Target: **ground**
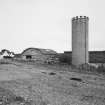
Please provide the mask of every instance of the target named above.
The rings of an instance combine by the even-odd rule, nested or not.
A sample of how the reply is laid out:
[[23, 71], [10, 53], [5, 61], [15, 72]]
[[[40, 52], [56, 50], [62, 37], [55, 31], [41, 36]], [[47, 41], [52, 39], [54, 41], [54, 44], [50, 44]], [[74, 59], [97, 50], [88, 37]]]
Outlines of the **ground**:
[[89, 73], [79, 73], [78, 70], [74, 70], [67, 66], [69, 68], [63, 69], [66, 67], [61, 66], [57, 68], [55, 66], [51, 68], [51, 67], [46, 65], [29, 64], [17, 62], [12, 62], [8, 63], [1, 63], [0, 66], [0, 105], [105, 105], [105, 76], [101, 74], [101, 75]]

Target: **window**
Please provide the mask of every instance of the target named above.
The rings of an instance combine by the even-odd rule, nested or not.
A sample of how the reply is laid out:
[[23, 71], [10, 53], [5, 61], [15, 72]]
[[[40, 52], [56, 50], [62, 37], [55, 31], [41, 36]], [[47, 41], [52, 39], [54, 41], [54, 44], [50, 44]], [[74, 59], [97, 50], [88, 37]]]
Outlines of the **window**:
[[26, 59], [30, 59], [28, 60], [32, 59], [32, 56], [31, 55], [26, 55]]

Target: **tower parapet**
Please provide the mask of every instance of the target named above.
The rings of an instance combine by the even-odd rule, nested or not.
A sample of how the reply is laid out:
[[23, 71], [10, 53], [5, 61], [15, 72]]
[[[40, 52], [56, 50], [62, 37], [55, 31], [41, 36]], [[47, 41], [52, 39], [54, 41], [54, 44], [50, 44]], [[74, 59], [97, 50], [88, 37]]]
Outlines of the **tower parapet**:
[[72, 18], [72, 22], [78, 21], [85, 22], [89, 20], [89, 17], [85, 16], [77, 16]]

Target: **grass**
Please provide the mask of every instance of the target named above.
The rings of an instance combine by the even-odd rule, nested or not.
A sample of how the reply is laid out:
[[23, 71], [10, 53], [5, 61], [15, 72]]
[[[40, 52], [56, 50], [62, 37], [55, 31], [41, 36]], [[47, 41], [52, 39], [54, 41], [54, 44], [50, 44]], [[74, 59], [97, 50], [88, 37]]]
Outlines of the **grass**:
[[82, 64], [84, 65], [80, 65], [77, 69], [78, 69], [82, 72], [83, 71], [85, 71], [89, 73], [94, 73], [101, 74], [105, 75], [105, 68], [104, 64], [99, 65], [97, 68], [94, 66], [92, 66], [88, 64]]
[[[42, 68], [40, 67], [47, 69], [45, 70], [49, 69], [47, 70], [51, 69], [60, 71], [64, 70], [62, 71], [77, 71], [78, 73], [78, 69], [80, 73], [81, 72], [94, 73], [101, 74], [105, 75], [105, 68], [104, 63], [103, 63], [96, 68], [97, 67], [87, 64], [83, 64], [78, 67], [75, 67], [74, 65], [74, 67], [71, 65], [70, 64], [61, 62], [56, 64], [45, 64], [41, 62], [30, 61], [22, 60], [7, 59], [2, 59], [4, 60], [0, 60], [0, 64], [14, 64], [15, 66], [15, 63], [17, 67], [18, 66], [17, 63], [28, 64], [29, 65], [33, 65], [35, 67]], [[50, 74], [53, 75], [55, 74]]]
[[[67, 96], [73, 96], [73, 92], [75, 94], [82, 95], [78, 93], [79, 88], [82, 92], [81, 88], [82, 86], [82, 80], [85, 80], [80, 78], [78, 74], [78, 77], [73, 77], [72, 72], [66, 79], [66, 75], [61, 75], [58, 73], [54, 74], [56, 73], [53, 71], [49, 73], [46, 73], [49, 75], [55, 75], [53, 79], [52, 77], [54, 76], [47, 76], [42, 76], [38, 77], [38, 84], [36, 80], [35, 82], [36, 78], [37, 80], [36, 76], [34, 81], [34, 78], [31, 80], [27, 80], [25, 79], [22, 83], [22, 80], [17, 80], [18, 82], [8, 85], [4, 85], [4, 87], [6, 87], [12, 91], [12, 87], [13, 85], [13, 90], [16, 90], [12, 92], [14, 92], [14, 96], [9, 98], [10, 102], [9, 102], [10, 104], [8, 105], [22, 105], [20, 104], [26, 105], [72, 105], [68, 100], [70, 99], [70, 98], [66, 101]], [[55, 70], [60, 70], [60, 69], [64, 70], [68, 70], [70, 67], [70, 65], [64, 64], [51, 65], [43, 64], [39, 64], [32, 62], [28, 62], [33, 65], [32, 67], [36, 66], [36, 65], [40, 67], [40, 66], [44, 67], [49, 70], [49, 67], [51, 70], [51, 68]], [[83, 69], [85, 69], [89, 72], [95, 72], [95, 70], [99, 70], [96, 72], [104, 72], [104, 67], [102, 64], [101, 67], [97, 69], [92, 66], [86, 65], [82, 65], [80, 68], [82, 72], [86, 70]], [[83, 93], [85, 90], [86, 94], [82, 97], [81, 101], [91, 101], [91, 98], [95, 100], [95, 99], [98, 100], [98, 97], [92, 96], [90, 95], [92, 94], [87, 94], [87, 91], [84, 87]], [[15, 64], [16, 64], [17, 61], [9, 61], [6, 63]], [[25, 95], [23, 95], [20, 93], [16, 95], [15, 96], [15, 92], [20, 92], [20, 90], [23, 94], [23, 91]], [[54, 100], [53, 102], [48, 98], [50, 95], [52, 99], [53, 96], [54, 98]], [[23, 64], [23, 68], [25, 64], [27, 64], [28, 63], [24, 61], [24, 63], [22, 60]], [[105, 102], [104, 99], [99, 97], [100, 100], [104, 102], [103, 103]], [[55, 101], [59, 102], [59, 103], [59, 104], [54, 104], [54, 101]], [[49, 96], [48, 97], [47, 97], [43, 97], [47, 95]], [[59, 80], [57, 76], [61, 77], [59, 78]], [[0, 91], [6, 91], [4, 90], [0, 89], [2, 90]], [[79, 72], [79, 69], [76, 70]], [[47, 81], [47, 80], [49, 80], [48, 84]], [[30, 69], [26, 69], [30, 71]], [[43, 73], [47, 74], [45, 73], [47, 72], [43, 72]], [[58, 97], [61, 95], [62, 97]], [[57, 98], [58, 100], [56, 100], [56, 96]], [[24, 97], [27, 96], [28, 98]], [[60, 104], [60, 102], [63, 103], [61, 104]], [[79, 105], [81, 104], [76, 103]], [[22, 69], [22, 67], [19, 68]], [[49, 77], [51, 79], [48, 79]], [[65, 98], [62, 98], [63, 96]], [[65, 99], [65, 100], [62, 99], [66, 98]], [[17, 65], [19, 64], [18, 62]], [[5, 66], [8, 67], [10, 66]], [[73, 71], [72, 68], [71, 70]], [[98, 104], [101, 105], [103, 104]], [[22, 64], [21, 62], [20, 64]], [[11, 69], [10, 67], [9, 69]], [[33, 74], [32, 76], [34, 76]], [[83, 85], [85, 85], [84, 83]], [[84, 92], [83, 94], [85, 94]], [[4, 105], [6, 105], [5, 103]], [[29, 64], [28, 66], [29, 67]], [[42, 78], [43, 77], [45, 78]], [[90, 87], [89, 88], [90, 90]], [[78, 91], [75, 91], [76, 90]], [[16, 103], [18, 104], [15, 104]]]
[[99, 73], [105, 74], [105, 68], [103, 64], [97, 68], [96, 71]]
[[40, 98], [41, 96], [41, 98], [33, 100], [34, 99], [29, 98], [25, 99], [24, 97], [15, 95], [13, 92], [7, 89], [5, 89], [1, 87], [0, 88], [0, 105], [48, 105], [49, 103], [49, 101], [47, 100], [43, 100], [41, 95]]
[[[79, 100], [84, 101], [86, 101], [91, 103], [94, 105], [105, 105], [100, 103], [105, 103], [105, 98], [104, 98], [100, 96], [88, 95], [83, 95], [81, 99]], [[95, 104], [93, 104], [93, 103], [94, 103]]]

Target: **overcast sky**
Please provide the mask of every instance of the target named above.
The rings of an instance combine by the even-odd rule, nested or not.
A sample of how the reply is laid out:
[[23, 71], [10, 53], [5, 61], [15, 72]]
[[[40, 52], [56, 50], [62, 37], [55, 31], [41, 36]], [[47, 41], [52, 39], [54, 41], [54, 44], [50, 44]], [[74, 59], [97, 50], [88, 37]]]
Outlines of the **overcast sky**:
[[44, 48], [52, 49], [57, 51], [58, 52], [68, 51], [71, 50], [71, 18], [75, 16], [86, 15], [84, 16], [89, 16], [90, 20], [89, 21], [89, 50], [105, 50], [105, 11], [104, 13], [105, 7], [105, 0], [0, 0], [0, 49], [5, 49], [3, 48], [16, 52], [20, 52], [29, 47]]

